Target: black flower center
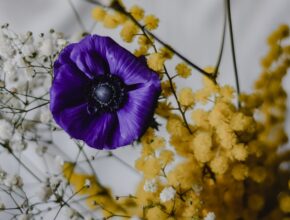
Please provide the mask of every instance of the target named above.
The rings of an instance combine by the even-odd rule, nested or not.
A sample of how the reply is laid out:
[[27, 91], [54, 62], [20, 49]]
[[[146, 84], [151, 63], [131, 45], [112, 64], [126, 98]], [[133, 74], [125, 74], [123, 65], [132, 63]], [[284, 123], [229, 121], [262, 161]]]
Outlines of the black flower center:
[[102, 75], [98, 76], [92, 80], [92, 82], [91, 86], [89, 90], [88, 99], [88, 111], [90, 114], [94, 114], [108, 112], [113, 112], [119, 109], [123, 104], [126, 98], [125, 84], [123, 82], [120, 78], [114, 75], [109, 74], [107, 75]]

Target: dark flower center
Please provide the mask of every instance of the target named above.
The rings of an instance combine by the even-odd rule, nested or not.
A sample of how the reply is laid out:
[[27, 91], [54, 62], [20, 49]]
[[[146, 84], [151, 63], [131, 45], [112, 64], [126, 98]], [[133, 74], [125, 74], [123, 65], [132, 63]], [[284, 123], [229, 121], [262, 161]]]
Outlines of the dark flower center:
[[114, 89], [110, 84], [106, 83], [104, 84], [100, 84], [99, 86], [95, 87], [93, 92], [94, 92], [93, 96], [98, 102], [106, 105], [107, 104], [112, 100], [114, 92]]
[[125, 101], [126, 97], [125, 85], [120, 78], [114, 75], [109, 74], [107, 75], [101, 75], [94, 78], [90, 87], [88, 97], [88, 111], [90, 114], [94, 114], [108, 112], [113, 112], [119, 109]]

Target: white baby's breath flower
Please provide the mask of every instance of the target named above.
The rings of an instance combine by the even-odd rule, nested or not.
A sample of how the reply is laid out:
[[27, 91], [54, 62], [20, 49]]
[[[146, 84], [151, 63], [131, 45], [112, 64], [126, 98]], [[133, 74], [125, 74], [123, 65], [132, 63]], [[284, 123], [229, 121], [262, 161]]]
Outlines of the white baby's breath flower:
[[143, 188], [145, 192], [156, 192], [157, 188], [156, 180], [154, 179], [150, 179], [152, 180], [146, 180], [144, 184], [144, 187]]
[[43, 56], [48, 56], [52, 55], [53, 51], [53, 44], [52, 39], [48, 38], [44, 39], [41, 43], [41, 44], [39, 48], [39, 54]]
[[27, 144], [22, 138], [21, 134], [17, 131], [16, 131], [13, 136], [10, 142], [10, 146], [13, 151], [19, 152], [23, 151], [27, 148]]
[[67, 219], [74, 220], [78, 220], [80, 219], [78, 214], [76, 210], [68, 207], [66, 209], [66, 215]]
[[14, 50], [11, 44], [11, 42], [8, 38], [7, 35], [2, 31], [4, 30], [0, 30], [0, 56], [6, 59], [8, 59], [12, 57], [14, 53]]
[[45, 79], [41, 81], [41, 83], [42, 87], [46, 90], [50, 88], [51, 86], [51, 79], [48, 77], [45, 78]]
[[202, 185], [198, 184], [193, 184], [192, 188], [193, 190], [196, 194], [200, 194], [200, 193], [203, 189]]
[[[18, 99], [11, 99], [9, 102], [9, 106], [12, 108], [21, 108], [22, 104]], [[13, 91], [15, 88], [10, 89]]]
[[91, 185], [91, 181], [88, 179], [86, 179], [85, 182], [84, 187], [89, 188]]
[[37, 146], [36, 150], [35, 148], [36, 153], [40, 156], [42, 156], [46, 153], [48, 148], [46, 147], [48, 146]]
[[22, 54], [16, 54], [13, 58], [13, 60], [17, 66], [21, 67], [21, 68], [26, 66], [27, 65]]
[[25, 150], [27, 147], [27, 143], [25, 141], [19, 140], [15, 140], [17, 141], [11, 141], [10, 146], [12, 150], [13, 148], [13, 151], [17, 152], [21, 152]]
[[176, 193], [176, 192], [174, 188], [170, 186], [171, 187], [168, 187], [164, 188], [160, 194], [160, 198], [161, 202], [165, 202], [169, 201], [173, 199]]
[[58, 39], [57, 42], [57, 46], [61, 48], [62, 48], [67, 45], [68, 42], [64, 39]]
[[19, 133], [15, 133], [13, 136], [12, 141], [11, 139], [10, 145], [11, 149], [16, 152], [20, 152], [24, 151], [27, 147], [27, 143], [23, 140], [22, 139], [21, 135]]
[[11, 188], [12, 187], [16, 187], [21, 188], [23, 186], [23, 182], [21, 177], [18, 175], [9, 175], [4, 179], [4, 183], [6, 186]]
[[204, 218], [204, 220], [215, 220], [216, 218], [215, 214], [213, 212], [209, 212]]
[[51, 119], [51, 114], [49, 110], [47, 108], [46, 110], [42, 110], [40, 114], [40, 121], [43, 123], [48, 123]]
[[5, 140], [3, 141], [10, 140], [12, 138], [13, 132], [13, 128], [11, 124], [6, 120], [5, 119], [1, 119], [0, 122], [0, 139]]
[[59, 155], [58, 154], [55, 158], [55, 161], [58, 167], [62, 167], [64, 165], [64, 161], [62, 157]]
[[1, 168], [0, 169], [0, 183], [3, 184], [5, 179], [7, 176], [7, 172], [5, 171]]
[[27, 57], [31, 58], [36, 52], [35, 46], [31, 43], [32, 44], [25, 44], [21, 49], [22, 54], [26, 57]]
[[17, 218], [17, 220], [30, 220], [31, 219], [31, 215], [27, 214], [24, 213], [24, 214], [19, 215]]
[[57, 177], [53, 176], [49, 178], [49, 183], [51, 188], [54, 190], [62, 183], [62, 179], [59, 177]]
[[94, 218], [90, 215], [88, 215], [84, 217], [84, 220], [94, 220]]
[[45, 184], [43, 184], [40, 188], [40, 189], [37, 194], [37, 195], [40, 199], [42, 201], [47, 201], [49, 199], [53, 192], [51, 188]]
[[6, 75], [6, 81], [5, 79], [6, 87], [6, 88], [12, 91], [16, 89], [17, 89], [18, 93], [20, 91], [25, 91], [27, 88], [27, 78], [23, 72], [23, 68], [20, 68], [17, 63], [18, 61], [15, 59], [8, 59], [10, 60], [6, 60], [3, 65], [3, 70]]
[[0, 202], [0, 211], [5, 209], [6, 208], [4, 203], [2, 202]]
[[16, 74], [17, 72], [15, 64], [12, 60], [6, 60], [3, 65], [3, 69], [4, 73], [6, 73], [9, 79], [9, 80], [13, 81], [17, 81], [17, 74]]
[[27, 80], [32, 80], [34, 73], [35, 73], [33, 68], [31, 67], [26, 67], [25, 69], [24, 67], [24, 72]]

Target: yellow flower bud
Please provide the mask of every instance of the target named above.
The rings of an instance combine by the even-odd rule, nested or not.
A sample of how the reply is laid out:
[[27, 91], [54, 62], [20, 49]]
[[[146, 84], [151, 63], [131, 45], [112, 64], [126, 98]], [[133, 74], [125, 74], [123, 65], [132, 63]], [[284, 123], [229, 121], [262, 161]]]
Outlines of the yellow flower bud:
[[208, 129], [210, 129], [210, 126], [208, 118], [208, 112], [205, 111], [201, 109], [197, 109], [192, 112], [191, 117], [192, 121], [196, 124], [195, 125], [203, 128], [207, 130]]
[[264, 205], [264, 199], [261, 195], [255, 194], [251, 195], [250, 196], [248, 202], [249, 208], [255, 211], [258, 211], [262, 209]]
[[157, 206], [156, 206], [152, 208], [150, 208], [147, 212], [147, 216], [146, 214], [147, 219], [154, 220], [166, 220], [168, 219], [168, 215], [162, 210]]
[[134, 52], [134, 54], [136, 57], [145, 56], [148, 52], [148, 47], [142, 46], [141, 47], [140, 46], [138, 50], [137, 48]]
[[190, 143], [190, 148], [193, 150], [195, 157], [198, 161], [203, 163], [207, 162], [212, 158], [213, 154], [211, 150], [212, 144], [212, 140], [211, 133], [206, 131], [197, 131], [195, 135]]
[[239, 181], [241, 181], [247, 178], [248, 174], [248, 167], [246, 165], [242, 164], [238, 164], [234, 166], [232, 170], [232, 174], [235, 179]]
[[162, 150], [160, 154], [159, 159], [162, 161], [163, 165], [166, 165], [172, 162], [174, 158], [174, 153], [172, 151], [168, 150]]
[[120, 24], [118, 19], [117, 18], [117, 17], [112, 14], [109, 14], [107, 13], [104, 18], [103, 25], [104, 23], [104, 27], [113, 29], [115, 28]]
[[261, 183], [266, 179], [267, 173], [266, 169], [260, 166], [257, 166], [255, 167], [250, 170], [250, 174], [249, 175], [255, 182], [260, 183]]
[[191, 68], [185, 63], [179, 63], [175, 68], [175, 69], [177, 73], [180, 77], [185, 78], [189, 77], [191, 74]]
[[248, 152], [247, 149], [246, 149], [244, 144], [238, 144], [234, 145], [234, 146], [231, 152], [234, 158], [239, 161], [243, 161], [246, 160], [247, 156], [248, 156]]
[[282, 195], [280, 199], [279, 197], [279, 204], [281, 211], [285, 212], [286, 213], [290, 213], [290, 196], [288, 195]]
[[[168, 80], [166, 81], [164, 81], [161, 83], [162, 93], [163, 96], [166, 97], [170, 96], [172, 93], [172, 89], [170, 83], [170, 81]], [[174, 82], [172, 82], [174, 90], [175, 88], [176, 90], [176, 86]]]
[[131, 21], [126, 21], [120, 33], [120, 34], [122, 38], [125, 42], [132, 42], [133, 39], [138, 32], [139, 30], [137, 26]]
[[106, 12], [103, 8], [99, 7], [95, 7], [92, 11], [92, 16], [94, 20], [99, 21], [103, 21], [106, 15]]
[[148, 66], [155, 71], [163, 71], [164, 61], [165, 63], [165, 58], [161, 56], [162, 55], [158, 53], [154, 53], [150, 55], [147, 60]]
[[210, 166], [213, 172], [217, 174], [223, 174], [227, 171], [228, 167], [228, 160], [225, 156], [219, 155], [221, 156], [217, 156], [210, 162]]
[[179, 93], [178, 96], [180, 104], [186, 107], [189, 107], [193, 105], [194, 103], [194, 96], [192, 91], [191, 88], [182, 88]]
[[159, 52], [163, 58], [168, 59], [172, 59], [172, 58], [174, 54], [172, 51], [165, 47], [161, 47], [163, 48], [160, 48]]
[[159, 19], [157, 18], [153, 15], [149, 15], [145, 16], [144, 20], [145, 28], [147, 28], [149, 30], [153, 30], [157, 28], [159, 23]]
[[137, 20], [139, 20], [143, 19], [144, 15], [144, 10], [140, 7], [136, 5], [135, 5], [131, 7], [129, 11], [133, 17]]

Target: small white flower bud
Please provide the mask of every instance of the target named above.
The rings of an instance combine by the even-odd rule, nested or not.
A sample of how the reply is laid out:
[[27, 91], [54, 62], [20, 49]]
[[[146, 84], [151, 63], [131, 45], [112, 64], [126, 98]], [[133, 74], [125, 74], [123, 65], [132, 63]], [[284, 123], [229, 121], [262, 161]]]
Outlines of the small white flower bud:
[[172, 200], [175, 196], [176, 192], [174, 188], [172, 187], [167, 187], [165, 188], [164, 188], [160, 194], [160, 198], [161, 202], [166, 202]]
[[10, 140], [12, 136], [13, 128], [11, 124], [6, 120], [5, 119], [1, 119], [0, 122], [0, 139], [5, 140], [3, 141]]
[[40, 55], [47, 56], [48, 56], [52, 55], [53, 51], [53, 47], [52, 40], [49, 38], [47, 38], [43, 40], [39, 49], [39, 51]]
[[86, 178], [84, 186], [87, 188], [89, 188], [91, 186], [91, 182], [88, 178], [87, 180]]
[[143, 188], [145, 192], [156, 192], [157, 188], [156, 180], [154, 179], [150, 179], [152, 180], [146, 180], [144, 184], [144, 187]]
[[204, 220], [215, 220], [216, 218], [215, 214], [213, 212], [209, 212], [204, 218]]
[[21, 177], [17, 175], [9, 175], [5, 178], [4, 183], [7, 187], [15, 187], [13, 186], [20, 188], [23, 186], [23, 182]]
[[51, 119], [51, 114], [49, 110], [47, 108], [46, 110], [42, 110], [40, 116], [40, 121], [43, 123], [48, 123]]
[[18, 216], [17, 219], [18, 220], [30, 220], [31, 218], [32, 217], [28, 214], [22, 214]]
[[44, 184], [40, 187], [39, 193], [38, 191], [37, 196], [39, 197], [41, 201], [47, 201], [49, 199], [53, 192], [52, 193], [52, 189], [48, 186]]

